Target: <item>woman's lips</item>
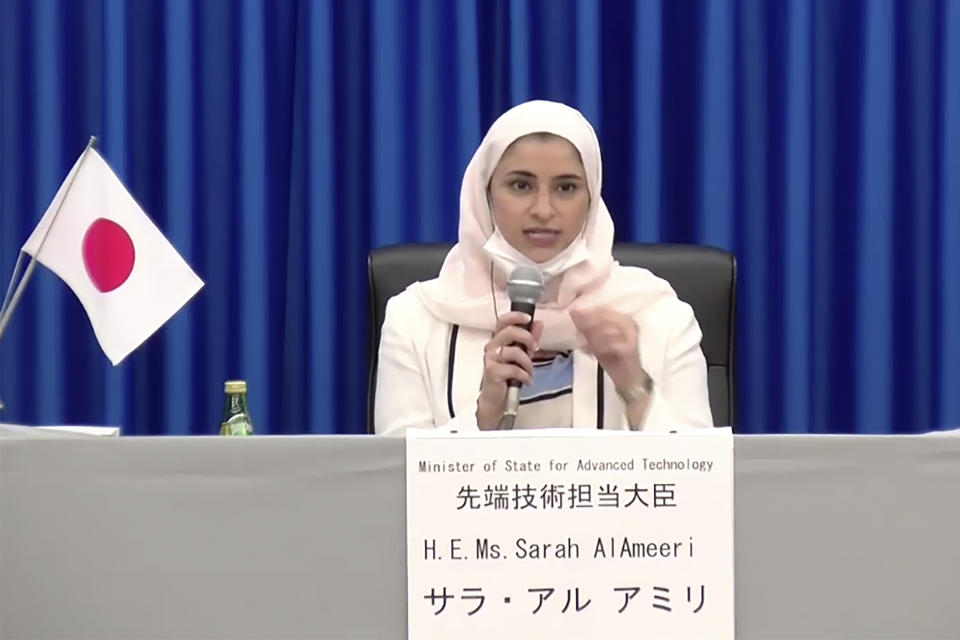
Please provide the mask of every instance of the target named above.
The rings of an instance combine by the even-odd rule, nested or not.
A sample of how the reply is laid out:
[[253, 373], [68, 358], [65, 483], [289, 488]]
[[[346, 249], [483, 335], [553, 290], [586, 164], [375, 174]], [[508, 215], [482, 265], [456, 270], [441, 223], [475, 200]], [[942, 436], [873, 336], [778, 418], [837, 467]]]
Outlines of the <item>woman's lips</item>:
[[560, 232], [556, 230], [544, 229], [530, 229], [523, 232], [525, 237], [530, 244], [539, 247], [549, 247], [554, 245], [560, 239]]

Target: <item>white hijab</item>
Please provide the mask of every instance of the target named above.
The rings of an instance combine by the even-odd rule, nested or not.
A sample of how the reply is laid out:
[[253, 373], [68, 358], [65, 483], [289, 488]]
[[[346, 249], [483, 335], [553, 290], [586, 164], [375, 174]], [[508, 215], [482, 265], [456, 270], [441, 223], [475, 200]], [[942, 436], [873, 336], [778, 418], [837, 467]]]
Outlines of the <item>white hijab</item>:
[[545, 324], [540, 343], [543, 349], [568, 349], [576, 346], [576, 331], [568, 312], [570, 308], [608, 307], [634, 316], [646, 306], [665, 296], [676, 297], [670, 286], [644, 269], [620, 266], [612, 257], [614, 228], [612, 219], [600, 195], [602, 170], [598, 139], [591, 125], [577, 110], [559, 103], [544, 101], [530, 101], [508, 110], [493, 123], [470, 162], [464, 174], [460, 200], [459, 241], [447, 255], [438, 278], [412, 286], [428, 310], [444, 321], [464, 327], [493, 331], [496, 323], [492, 293], [496, 296], [496, 307], [501, 314], [510, 309], [502, 273], [492, 276], [491, 253], [510, 253], [511, 247], [503, 247], [494, 229], [487, 194], [489, 181], [505, 150], [518, 138], [535, 133], [550, 133], [568, 140], [578, 151], [584, 167], [591, 202], [582, 234], [563, 253], [556, 299], [539, 305], [535, 316]]

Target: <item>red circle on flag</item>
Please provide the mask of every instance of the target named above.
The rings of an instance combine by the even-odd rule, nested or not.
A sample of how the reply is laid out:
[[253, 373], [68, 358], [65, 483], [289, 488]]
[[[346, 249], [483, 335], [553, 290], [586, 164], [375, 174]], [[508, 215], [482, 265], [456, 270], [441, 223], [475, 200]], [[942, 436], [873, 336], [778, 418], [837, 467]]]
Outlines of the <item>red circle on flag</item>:
[[84, 236], [82, 246], [83, 262], [90, 280], [100, 292], [105, 293], [116, 289], [126, 281], [132, 271], [135, 260], [135, 251], [133, 243], [127, 232], [119, 224], [104, 218], [97, 218], [88, 228]]

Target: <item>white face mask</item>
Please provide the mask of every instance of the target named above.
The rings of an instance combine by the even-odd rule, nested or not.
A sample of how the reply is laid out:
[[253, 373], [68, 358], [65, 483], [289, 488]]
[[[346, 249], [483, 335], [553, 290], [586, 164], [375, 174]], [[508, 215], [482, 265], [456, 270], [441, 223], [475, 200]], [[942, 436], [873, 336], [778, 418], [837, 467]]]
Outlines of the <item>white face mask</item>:
[[496, 267], [505, 278], [519, 265], [532, 266], [540, 270], [546, 283], [568, 269], [589, 259], [589, 251], [582, 233], [569, 245], [554, 257], [542, 263], [536, 263], [511, 245], [497, 228], [484, 244], [483, 250], [494, 263]]

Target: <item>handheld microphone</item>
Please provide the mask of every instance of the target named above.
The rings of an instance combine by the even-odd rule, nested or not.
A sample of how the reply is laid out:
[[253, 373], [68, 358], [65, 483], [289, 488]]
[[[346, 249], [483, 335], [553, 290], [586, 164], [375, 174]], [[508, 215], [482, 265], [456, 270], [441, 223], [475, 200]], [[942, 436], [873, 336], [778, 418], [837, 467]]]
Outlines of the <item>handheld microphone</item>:
[[[531, 330], [536, 306], [542, 295], [544, 284], [542, 275], [539, 270], [531, 266], [522, 265], [515, 268], [511, 273], [507, 281], [507, 290], [511, 303], [511, 311], [520, 311], [530, 316], [530, 321], [524, 326], [527, 331]], [[513, 428], [516, 418], [519, 405], [519, 390], [522, 384], [519, 380], [511, 379], [508, 383], [507, 394], [504, 413], [497, 428], [508, 430]]]

